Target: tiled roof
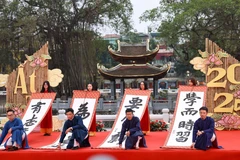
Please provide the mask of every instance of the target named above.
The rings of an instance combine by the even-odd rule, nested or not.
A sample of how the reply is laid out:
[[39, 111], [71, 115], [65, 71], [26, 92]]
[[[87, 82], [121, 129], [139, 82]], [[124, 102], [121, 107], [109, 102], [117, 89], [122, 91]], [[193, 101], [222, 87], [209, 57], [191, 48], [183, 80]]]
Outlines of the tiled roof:
[[120, 38], [121, 36], [117, 34], [106, 34], [106, 35], [102, 37], [104, 38]]
[[161, 68], [155, 67], [147, 63], [147, 64], [136, 65], [134, 64], [128, 65], [124, 65], [120, 64], [112, 68], [108, 69], [99, 69], [100, 74], [105, 78], [107, 79], [122, 78], [155, 78], [159, 79], [164, 77], [167, 73], [170, 67], [169, 65], [162, 67]]

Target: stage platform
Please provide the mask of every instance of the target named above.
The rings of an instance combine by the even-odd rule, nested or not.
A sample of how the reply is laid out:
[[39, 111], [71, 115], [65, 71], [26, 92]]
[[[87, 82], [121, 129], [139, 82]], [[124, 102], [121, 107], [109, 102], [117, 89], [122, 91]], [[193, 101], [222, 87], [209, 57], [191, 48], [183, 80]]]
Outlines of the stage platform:
[[[21, 150], [13, 152], [5, 151], [0, 151], [0, 159], [5, 160], [9, 159], [11, 160], [15, 159], [24, 160], [46, 160], [50, 159], [59, 160], [73, 159], [80, 160], [132, 160], [130, 159], [139, 160], [168, 160], [172, 159], [193, 160], [212, 160], [216, 159], [229, 160], [240, 160], [240, 131], [217, 131], [216, 133], [218, 138], [219, 144], [225, 148], [223, 149], [211, 149], [206, 151], [181, 149], [166, 149], [160, 148], [164, 143], [168, 134], [167, 130], [162, 132], [150, 132], [146, 137], [148, 148], [141, 148], [138, 150], [130, 150], [108, 149], [98, 149], [84, 148], [77, 150], [61, 150], [37, 149], [42, 146], [50, 144], [56, 140], [61, 132], [56, 132], [52, 133], [52, 136], [46, 137], [39, 133], [31, 133], [28, 138], [30, 146], [35, 149]], [[90, 142], [93, 148], [98, 146], [105, 138], [109, 132], [97, 132], [95, 137], [90, 137]]]

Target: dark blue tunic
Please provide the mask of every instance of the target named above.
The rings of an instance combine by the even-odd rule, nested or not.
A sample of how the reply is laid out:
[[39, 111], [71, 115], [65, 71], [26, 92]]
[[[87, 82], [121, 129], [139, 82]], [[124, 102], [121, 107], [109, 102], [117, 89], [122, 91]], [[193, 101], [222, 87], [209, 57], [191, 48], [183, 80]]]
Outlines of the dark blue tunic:
[[130, 131], [130, 136], [128, 137], [127, 138], [125, 142], [125, 149], [132, 149], [136, 143], [138, 139], [138, 136], [140, 136], [143, 138], [140, 140], [139, 147], [147, 147], [146, 145], [146, 141], [142, 132], [140, 125], [140, 121], [138, 117], [133, 117], [132, 120], [129, 120], [127, 119], [123, 122], [120, 136], [119, 140], [119, 144], [122, 144], [124, 136], [126, 131]]
[[[220, 148], [222, 147], [218, 147], [217, 140], [217, 136], [213, 142], [211, 142], [211, 139], [214, 133], [216, 137], [216, 135], [214, 130], [215, 124], [214, 120], [210, 117], [206, 117], [204, 120], [200, 118], [194, 123], [193, 134], [192, 142], [196, 143], [195, 144], [195, 148], [198, 149], [205, 150], [212, 146], [216, 148]], [[200, 131], [204, 131], [204, 133], [199, 136], [197, 136], [198, 129]]]
[[[27, 149], [29, 148], [27, 137], [27, 136], [24, 130], [22, 122], [19, 118], [16, 118], [12, 121], [8, 121], [4, 126], [1, 137], [0, 138], [0, 143], [1, 145], [3, 141], [7, 134], [8, 134], [8, 131], [11, 127], [12, 131], [11, 135], [12, 141], [12, 142], [16, 142], [19, 146], [19, 147]], [[25, 137], [23, 141], [22, 139], [22, 135], [25, 134]], [[6, 147], [6, 142], [4, 146]]]
[[75, 117], [71, 120], [67, 120], [64, 124], [64, 125], [60, 140], [59, 142], [62, 143], [66, 135], [65, 132], [68, 128], [72, 127], [73, 128], [72, 132], [72, 136], [68, 144], [67, 149], [73, 148], [74, 142], [74, 138], [80, 145], [80, 147], [89, 147], [90, 145], [90, 144], [87, 137], [87, 139], [84, 138], [88, 135], [88, 131], [87, 129], [84, 125], [81, 117], [79, 116], [73, 116]]

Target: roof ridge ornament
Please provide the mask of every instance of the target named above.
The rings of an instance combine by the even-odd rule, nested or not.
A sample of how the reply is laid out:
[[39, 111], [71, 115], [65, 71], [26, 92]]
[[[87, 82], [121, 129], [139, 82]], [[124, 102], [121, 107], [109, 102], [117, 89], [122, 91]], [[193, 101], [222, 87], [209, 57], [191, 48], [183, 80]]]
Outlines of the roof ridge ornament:
[[149, 52], [150, 52], [149, 45], [150, 40], [149, 37], [146, 41], [146, 51]]
[[120, 40], [117, 40], [118, 48], [117, 52], [121, 52], [121, 49]]

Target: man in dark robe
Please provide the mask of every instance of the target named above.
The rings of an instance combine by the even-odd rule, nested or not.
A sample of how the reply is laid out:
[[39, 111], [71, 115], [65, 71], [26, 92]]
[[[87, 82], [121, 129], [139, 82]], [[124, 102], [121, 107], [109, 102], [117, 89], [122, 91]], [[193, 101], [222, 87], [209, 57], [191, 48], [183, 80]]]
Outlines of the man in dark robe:
[[59, 143], [57, 148], [60, 149], [61, 147], [61, 142], [62, 144], [65, 137], [68, 132], [72, 132], [72, 136], [67, 146], [67, 149], [71, 149], [75, 150], [80, 148], [81, 147], [90, 147], [88, 131], [86, 127], [84, 125], [81, 117], [80, 116], [76, 116], [74, 115], [74, 111], [72, 108], [68, 108], [65, 113], [67, 117], [68, 120], [65, 122], [61, 136]]
[[199, 109], [200, 117], [195, 123], [194, 123], [192, 143], [191, 148], [194, 148], [202, 150], [206, 150], [210, 148], [210, 147], [219, 148], [223, 148], [219, 146], [218, 146], [216, 134], [214, 130], [215, 124], [214, 120], [210, 117], [207, 116], [208, 112], [208, 108], [206, 107], [202, 107]]
[[7, 111], [7, 117], [9, 120], [4, 126], [2, 133], [0, 136], [0, 146], [8, 133], [11, 134], [11, 137], [9, 137], [4, 145], [5, 148], [9, 151], [14, 151], [19, 149], [20, 148], [28, 149], [29, 148], [28, 143], [27, 136], [24, 130], [22, 121], [18, 118], [15, 117], [14, 110], [11, 110], [11, 109]]
[[123, 122], [121, 131], [119, 141], [119, 147], [122, 148], [122, 144], [125, 134], [127, 137], [125, 143], [125, 149], [132, 149], [134, 148], [139, 149], [139, 147], [147, 147], [143, 132], [142, 131], [140, 125], [140, 121], [138, 117], [133, 116], [133, 110], [131, 109], [127, 109], [126, 112], [126, 120]]

